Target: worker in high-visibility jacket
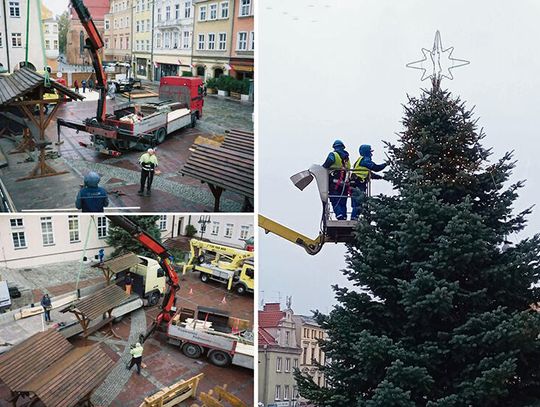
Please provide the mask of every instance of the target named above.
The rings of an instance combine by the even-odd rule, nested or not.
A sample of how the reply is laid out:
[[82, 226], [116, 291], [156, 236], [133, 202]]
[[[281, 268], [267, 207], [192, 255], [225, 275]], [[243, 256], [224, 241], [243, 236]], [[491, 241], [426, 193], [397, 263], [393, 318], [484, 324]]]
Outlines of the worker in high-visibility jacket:
[[143, 346], [138, 341], [135, 346], [131, 346], [130, 353], [132, 357], [131, 361], [129, 365], [127, 368], [129, 371], [135, 365], [137, 365], [137, 371], [140, 375], [142, 359], [143, 351]]
[[351, 187], [352, 209], [351, 219], [354, 220], [358, 219], [360, 212], [361, 203], [367, 192], [367, 187], [370, 179], [382, 179], [383, 177], [375, 173], [383, 170], [387, 165], [386, 163], [380, 164], [375, 164], [372, 160], [372, 155], [373, 151], [370, 145], [360, 145], [359, 152], [360, 156], [356, 161], [353, 166], [351, 178]]
[[337, 220], [346, 220], [347, 216], [347, 201], [349, 193], [349, 175], [350, 165], [349, 154], [346, 150], [345, 146], [341, 140], [335, 140], [332, 146], [334, 151], [330, 152], [322, 166], [329, 170], [329, 198], [333, 208]]
[[150, 148], [141, 156], [139, 160], [141, 167], [140, 188], [137, 195], [143, 195], [145, 187], [145, 182], [147, 190], [146, 196], [151, 196], [151, 188], [154, 176], [154, 173], [159, 174], [159, 172], [157, 169], [158, 164], [158, 160], [154, 149]]

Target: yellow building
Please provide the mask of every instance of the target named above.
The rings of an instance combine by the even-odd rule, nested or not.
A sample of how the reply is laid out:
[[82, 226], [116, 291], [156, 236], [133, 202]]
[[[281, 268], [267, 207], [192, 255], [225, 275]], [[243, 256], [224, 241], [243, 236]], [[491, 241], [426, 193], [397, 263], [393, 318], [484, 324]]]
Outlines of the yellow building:
[[228, 74], [231, 69], [230, 62], [232, 45], [233, 23], [233, 15], [235, 8], [234, 0], [195, 0], [194, 3], [195, 8], [194, 19], [192, 63], [195, 69], [196, 74], [204, 78], [218, 77], [224, 74]]
[[326, 361], [324, 353], [319, 344], [319, 341], [326, 338], [326, 333], [317, 323], [312, 317], [301, 315], [295, 315], [294, 317], [297, 339], [302, 351], [299, 370], [304, 374], [310, 375], [315, 383], [320, 387], [325, 387], [325, 377], [317, 370], [317, 364], [324, 365]]
[[151, 60], [152, 48], [152, 32], [153, 28], [152, 19], [152, 9], [155, 3], [151, 0], [133, 0], [133, 24], [132, 28], [133, 34], [132, 48], [133, 58], [133, 71], [135, 77], [145, 79], [151, 79], [152, 71], [152, 64]]

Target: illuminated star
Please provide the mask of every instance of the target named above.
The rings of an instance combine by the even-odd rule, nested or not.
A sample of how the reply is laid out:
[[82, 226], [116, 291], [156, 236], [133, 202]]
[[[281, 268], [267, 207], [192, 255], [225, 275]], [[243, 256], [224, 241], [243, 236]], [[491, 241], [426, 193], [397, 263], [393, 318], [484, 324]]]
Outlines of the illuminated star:
[[[434, 79], [448, 78], [452, 81], [453, 77], [451, 70], [458, 67], [468, 65], [470, 61], [453, 58], [452, 55], [454, 47], [443, 49], [441, 37], [439, 31], [436, 31], [432, 51], [422, 47], [423, 59], [406, 64], [406, 67], [423, 71], [421, 81], [429, 78]], [[431, 72], [427, 71], [431, 67]], [[428, 68], [424, 65], [429, 65]]]

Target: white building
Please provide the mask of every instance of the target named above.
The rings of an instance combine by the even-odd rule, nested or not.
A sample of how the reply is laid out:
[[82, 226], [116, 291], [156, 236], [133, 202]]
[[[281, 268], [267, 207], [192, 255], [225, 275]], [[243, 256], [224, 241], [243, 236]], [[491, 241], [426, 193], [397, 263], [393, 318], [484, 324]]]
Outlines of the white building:
[[[212, 242], [238, 248], [244, 248], [246, 239], [254, 238], [254, 219], [253, 215], [229, 215], [203, 214], [201, 215], [192, 215], [184, 216], [181, 222], [181, 231], [179, 234], [185, 235], [186, 228], [189, 223], [197, 229], [196, 237], [202, 237]], [[210, 220], [206, 223], [199, 223], [200, 220]]]
[[45, 49], [45, 54], [47, 59], [51, 59], [56, 60], [59, 55], [59, 41], [58, 22], [56, 17], [51, 17], [43, 20], [44, 43]]
[[[27, 0], [3, 0], [0, 6], [0, 66], [10, 72], [12, 72], [20, 66], [24, 66], [27, 40], [26, 36], [27, 6]], [[43, 57], [42, 28], [41, 22], [39, 18], [39, 0], [30, 0], [30, 6], [28, 60], [29, 64], [38, 70], [42, 70], [46, 64]]]
[[194, 8], [191, 0], [155, 0], [154, 7], [154, 80], [158, 80], [163, 76], [182, 75], [182, 71], [192, 71], [191, 66], [193, 23]]
[[[109, 222], [105, 216], [95, 216], [83, 214], [75, 215], [58, 214], [48, 215], [26, 214], [22, 215], [0, 216], [0, 266], [11, 268], [36, 267], [40, 265], [66, 261], [81, 260], [86, 245], [86, 256], [90, 259], [94, 259], [100, 248], [105, 249], [106, 256], [113, 252], [113, 248], [107, 244], [106, 239], [108, 234]], [[202, 236], [214, 242], [234, 247], [243, 248], [246, 240], [254, 236], [253, 215], [182, 215], [168, 214], [160, 216], [157, 225], [162, 232], [162, 241], [181, 235], [185, 235], [187, 226], [191, 223], [197, 230], [197, 237], [201, 236], [202, 223], [198, 223], [202, 216], [210, 220]]]
[[[25, 215], [0, 216], [0, 266], [12, 268], [35, 267], [40, 265], [81, 259], [86, 245], [86, 256], [90, 259], [94, 259], [100, 249], [104, 247], [106, 255], [110, 254], [114, 249], [106, 244], [109, 224], [108, 220], [105, 216], [77, 215], [36, 215], [23, 214]], [[175, 215], [163, 215], [157, 224], [162, 231], [163, 240], [174, 235]], [[85, 240], [88, 233], [88, 241]]]

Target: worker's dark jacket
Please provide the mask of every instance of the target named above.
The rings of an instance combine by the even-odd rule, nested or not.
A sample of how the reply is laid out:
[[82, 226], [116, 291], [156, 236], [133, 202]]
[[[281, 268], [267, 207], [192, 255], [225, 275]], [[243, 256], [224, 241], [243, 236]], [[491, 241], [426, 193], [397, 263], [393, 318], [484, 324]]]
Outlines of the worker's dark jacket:
[[51, 305], [51, 301], [49, 297], [43, 297], [41, 301], [41, 303], [42, 307], [47, 308], [51, 308], [52, 304]]
[[107, 193], [105, 189], [100, 187], [83, 187], [79, 192], [77, 196], [76, 203], [77, 209], [82, 209], [82, 212], [104, 212], [104, 207], [108, 206], [109, 204]]
[[132, 279], [130, 276], [126, 276], [124, 279], [125, 286], [126, 285], [132, 285], [133, 280]]

